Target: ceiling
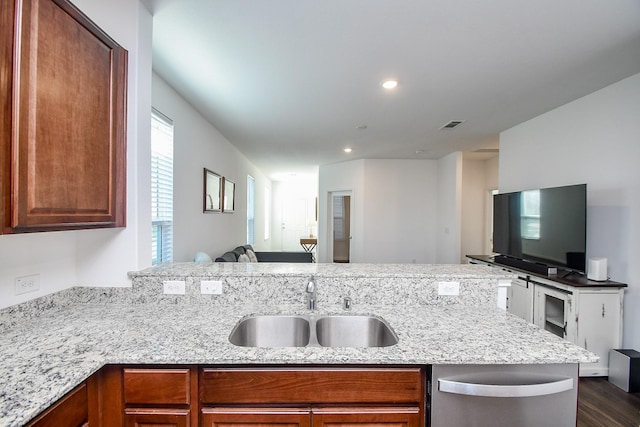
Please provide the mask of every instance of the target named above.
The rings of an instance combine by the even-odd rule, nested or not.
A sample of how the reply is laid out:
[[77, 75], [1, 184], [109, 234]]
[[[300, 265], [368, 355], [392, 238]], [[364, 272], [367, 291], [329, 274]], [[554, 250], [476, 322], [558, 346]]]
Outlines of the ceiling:
[[[153, 15], [153, 66], [155, 71], [190, 102], [226, 138], [265, 173], [301, 173], [317, 170], [318, 165], [362, 158], [389, 159], [435, 159], [456, 151], [486, 151], [497, 148], [499, 132], [631, 75], [640, 72], [640, 0], [457, 0], [148, 0]], [[398, 78], [399, 86], [390, 92], [379, 85], [386, 78]], [[454, 130], [439, 130], [452, 119], [465, 121]], [[354, 149], [350, 154], [343, 153], [345, 146]]]

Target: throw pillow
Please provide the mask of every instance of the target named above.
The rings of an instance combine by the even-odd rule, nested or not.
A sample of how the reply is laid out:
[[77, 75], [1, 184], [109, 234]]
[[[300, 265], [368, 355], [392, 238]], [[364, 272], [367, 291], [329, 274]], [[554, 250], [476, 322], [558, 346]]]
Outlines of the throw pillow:
[[198, 263], [199, 262], [212, 262], [212, 261], [211, 257], [207, 254], [203, 252], [197, 252], [194, 257], [194, 262]]
[[250, 262], [250, 261], [249, 257], [245, 254], [241, 254], [238, 258], [238, 262], [241, 263], [246, 263]]
[[257, 256], [256, 255], [254, 251], [247, 249], [246, 252], [246, 254], [249, 258], [250, 262], [258, 262]]

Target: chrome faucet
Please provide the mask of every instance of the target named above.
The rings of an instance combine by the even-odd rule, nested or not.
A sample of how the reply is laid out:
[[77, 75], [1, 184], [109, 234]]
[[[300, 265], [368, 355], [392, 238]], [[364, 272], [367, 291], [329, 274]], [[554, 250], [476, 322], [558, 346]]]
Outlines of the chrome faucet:
[[306, 286], [306, 292], [308, 295], [308, 307], [311, 311], [316, 309], [316, 300], [317, 296], [316, 291], [316, 285], [314, 276], [311, 276]]

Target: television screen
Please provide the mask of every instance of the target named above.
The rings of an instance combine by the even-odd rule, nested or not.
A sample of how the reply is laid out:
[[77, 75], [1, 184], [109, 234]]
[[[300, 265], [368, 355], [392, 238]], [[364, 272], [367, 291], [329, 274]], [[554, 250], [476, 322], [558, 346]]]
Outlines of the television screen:
[[498, 194], [494, 196], [494, 225], [493, 238], [494, 252], [510, 257], [583, 272], [585, 271], [586, 244], [586, 184], [575, 185]]

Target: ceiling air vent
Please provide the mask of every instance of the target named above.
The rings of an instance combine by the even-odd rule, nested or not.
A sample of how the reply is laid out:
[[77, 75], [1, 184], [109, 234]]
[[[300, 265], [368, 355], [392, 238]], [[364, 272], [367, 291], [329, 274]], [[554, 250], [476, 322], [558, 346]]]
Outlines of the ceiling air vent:
[[499, 149], [497, 148], [480, 148], [472, 151], [475, 153], [499, 153]]
[[440, 130], [450, 130], [455, 128], [464, 123], [464, 120], [454, 120], [447, 123], [440, 128]]

